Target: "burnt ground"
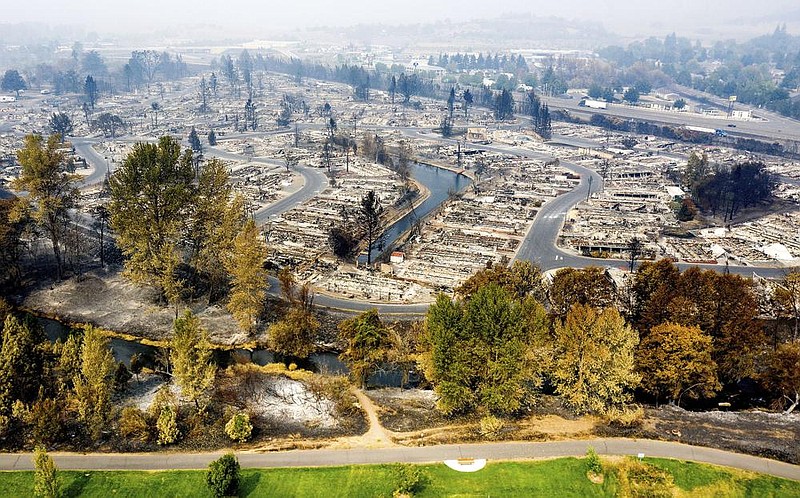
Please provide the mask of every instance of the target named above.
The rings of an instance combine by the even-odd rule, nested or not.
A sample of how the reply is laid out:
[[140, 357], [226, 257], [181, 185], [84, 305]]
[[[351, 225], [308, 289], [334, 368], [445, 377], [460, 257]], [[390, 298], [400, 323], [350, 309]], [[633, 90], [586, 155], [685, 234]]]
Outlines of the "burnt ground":
[[646, 418], [640, 429], [640, 436], [655, 439], [674, 441], [695, 445], [711, 447], [759, 456], [797, 464], [800, 464], [800, 414], [788, 414], [754, 410], [750, 411], [730, 412], [715, 411], [699, 412], [687, 411], [674, 406], [661, 406], [663, 407], [646, 409]]
[[[515, 419], [505, 420], [499, 439], [512, 440], [542, 440], [576, 439], [594, 437], [633, 437], [672, 441], [732, 451], [800, 464], [800, 415], [755, 410], [730, 412], [714, 411], [688, 411], [674, 406], [648, 407], [644, 409], [642, 418], [635, 423], [625, 426], [594, 416], [576, 416], [556, 396], [540, 396], [528, 413]], [[377, 406], [381, 421], [387, 429], [393, 430], [396, 442], [407, 445], [435, 444], [482, 440], [479, 432], [480, 416], [447, 418], [435, 410], [435, 394], [431, 391], [388, 388], [365, 391]]]
[[[130, 283], [119, 271], [107, 271], [96, 269], [79, 276], [75, 276], [60, 282], [49, 281], [30, 288], [27, 293], [14, 299], [23, 309], [70, 324], [89, 323], [115, 333], [155, 341], [163, 341], [169, 339], [176, 309], [165, 304], [154, 289]], [[256, 332], [250, 336], [240, 328], [222, 303], [210, 305], [206, 299], [198, 299], [187, 302], [180, 306], [180, 312], [189, 309], [196, 315], [209, 333], [210, 342], [225, 347], [249, 344], [265, 344], [267, 339], [266, 330], [269, 324], [280, 318], [286, 310], [286, 305], [277, 298], [268, 297], [265, 313]], [[350, 316], [337, 316], [319, 309], [315, 314], [321, 325], [320, 343], [333, 347], [337, 334], [337, 322]]]

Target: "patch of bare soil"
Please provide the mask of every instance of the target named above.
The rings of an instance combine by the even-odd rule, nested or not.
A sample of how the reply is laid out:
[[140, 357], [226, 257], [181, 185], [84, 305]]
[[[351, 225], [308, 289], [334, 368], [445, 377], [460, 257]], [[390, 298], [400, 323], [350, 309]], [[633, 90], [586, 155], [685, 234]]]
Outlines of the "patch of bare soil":
[[695, 445], [717, 448], [774, 459], [800, 465], [800, 414], [788, 414], [761, 411], [729, 412], [716, 411], [694, 412], [673, 406], [645, 409], [646, 417], [642, 424], [635, 431], [615, 430], [607, 426], [599, 428], [596, 432], [603, 436], [632, 436], [680, 442]]
[[390, 388], [368, 389], [365, 394], [373, 401], [377, 408], [377, 412], [382, 425], [393, 432], [409, 432], [438, 427], [452, 425], [455, 420], [442, 415], [436, 408], [436, 394], [430, 390]]
[[[476, 416], [448, 418], [436, 410], [436, 399], [434, 391], [414, 389], [385, 388], [368, 390], [366, 393], [375, 403], [382, 425], [391, 430], [396, 443], [413, 446], [484, 440], [480, 433], [480, 417]], [[549, 396], [542, 396], [526, 417], [504, 420], [505, 425], [497, 438], [503, 440], [548, 440], [587, 437], [591, 436], [597, 421], [594, 417], [577, 417], [563, 406], [557, 398]]]
[[[131, 283], [118, 272], [96, 270], [80, 276], [34, 289], [25, 298], [22, 305], [26, 308], [69, 323], [91, 323], [103, 329], [161, 342], [169, 337], [176, 311], [160, 302], [156, 290]], [[240, 330], [231, 316], [223, 307], [201, 303], [190, 303], [188, 307], [199, 317], [203, 325], [209, 333], [211, 342], [220, 345], [232, 345], [241, 344], [253, 339]]]

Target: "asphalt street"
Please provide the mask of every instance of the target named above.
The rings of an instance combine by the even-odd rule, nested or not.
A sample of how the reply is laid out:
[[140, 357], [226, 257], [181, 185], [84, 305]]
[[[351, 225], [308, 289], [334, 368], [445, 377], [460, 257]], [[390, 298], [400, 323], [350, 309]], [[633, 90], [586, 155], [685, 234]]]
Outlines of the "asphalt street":
[[[490, 461], [525, 460], [584, 455], [590, 445], [601, 455], [644, 455], [650, 457], [672, 458], [714, 464], [796, 480], [800, 480], [800, 466], [742, 454], [672, 442], [615, 438], [572, 441], [488, 443], [413, 447], [362, 448], [337, 450], [321, 449], [258, 453], [252, 451], [236, 453], [240, 464], [246, 468], [306, 467], [404, 462], [409, 463], [436, 463], [447, 459], [470, 458], [484, 458]], [[50, 452], [60, 470], [144, 470], [205, 469], [209, 463], [225, 453], [220, 451], [204, 453], [172, 453], [164, 452], [141, 454], [105, 454], [95, 453], [83, 454]], [[7, 471], [33, 470], [31, 453], [0, 454], [0, 470]]]
[[[562, 162], [560, 164], [581, 177], [579, 185], [572, 190], [544, 204], [535, 219], [515, 258], [519, 260], [529, 260], [537, 264], [545, 271], [563, 267], [612, 266], [627, 267], [627, 261], [615, 259], [596, 259], [584, 257], [559, 249], [556, 242], [568, 211], [587, 196], [589, 188], [595, 193], [603, 189], [602, 179], [596, 172], [572, 163]], [[309, 200], [327, 186], [327, 178], [322, 170], [298, 165], [296, 169], [303, 178], [303, 186], [294, 193], [255, 213], [258, 224], [265, 224], [272, 218]], [[415, 316], [423, 315], [428, 310], [428, 304], [395, 304], [361, 301], [319, 293], [314, 300], [318, 306], [350, 312], [360, 312], [374, 308], [384, 314]], [[83, 180], [84, 185], [101, 181], [106, 171], [106, 160], [90, 146], [97, 140], [89, 139], [73, 139], [76, 151], [93, 165], [93, 172]], [[471, 148], [547, 161], [554, 157], [520, 148], [501, 144], [481, 145], [470, 144]], [[785, 268], [729, 266], [726, 271], [750, 277], [755, 273], [763, 277], [780, 278], [787, 272]], [[399, 128], [385, 127], [400, 131], [409, 137], [440, 141], [445, 144], [456, 144], [455, 140], [442, 138], [426, 130], [412, 127]], [[206, 156], [230, 160], [243, 160], [243, 155], [208, 147], [205, 152]], [[598, 146], [596, 142], [583, 139], [556, 137], [553, 142], [576, 146]], [[693, 266], [721, 271], [724, 267], [716, 265], [678, 264], [682, 270]], [[280, 160], [273, 159], [253, 158], [252, 161], [278, 166], [284, 165]], [[251, 136], [272, 135], [276, 132], [267, 132], [262, 134], [251, 134]], [[276, 282], [271, 282], [273, 291], [278, 293]], [[310, 129], [316, 126], [306, 125], [302, 129]]]

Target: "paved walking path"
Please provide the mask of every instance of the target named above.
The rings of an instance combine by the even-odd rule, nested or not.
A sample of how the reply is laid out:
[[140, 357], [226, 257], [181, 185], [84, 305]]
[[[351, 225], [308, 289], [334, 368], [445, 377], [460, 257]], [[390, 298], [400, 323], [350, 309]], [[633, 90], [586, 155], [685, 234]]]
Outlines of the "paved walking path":
[[[588, 446], [593, 446], [599, 454], [614, 455], [636, 455], [642, 452], [647, 456], [697, 461], [757, 472], [800, 481], [800, 466], [752, 456], [670, 442], [628, 439], [594, 439], [577, 441], [490, 443], [411, 447], [362, 448], [334, 450], [298, 450], [266, 453], [238, 452], [237, 456], [242, 466], [253, 468], [319, 466], [391, 463], [396, 462], [427, 463], [460, 458], [485, 458], [491, 460], [513, 460], [547, 458], [584, 455]], [[52, 456], [60, 469], [88, 470], [135, 470], [202, 469], [224, 452], [194, 453], [109, 454], [79, 454], [53, 452]], [[31, 470], [33, 466], [30, 453], [0, 455], [0, 470]]]

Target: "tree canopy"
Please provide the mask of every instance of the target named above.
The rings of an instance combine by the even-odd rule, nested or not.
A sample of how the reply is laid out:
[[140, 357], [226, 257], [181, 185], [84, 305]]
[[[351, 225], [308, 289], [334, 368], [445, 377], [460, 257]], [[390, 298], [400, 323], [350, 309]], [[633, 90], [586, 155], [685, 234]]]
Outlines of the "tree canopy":
[[393, 345], [393, 337], [389, 330], [379, 317], [377, 310], [372, 309], [350, 319], [341, 322], [338, 327], [340, 340], [345, 344], [345, 349], [339, 356], [349, 367], [352, 377], [360, 387], [366, 386], [367, 379], [381, 364], [387, 361], [389, 352]]
[[117, 235], [117, 244], [126, 256], [125, 272], [134, 282], [152, 285], [163, 290], [171, 286], [177, 277], [174, 271], [178, 262], [177, 246], [181, 239], [181, 232], [188, 213], [193, 192], [192, 183], [194, 176], [191, 152], [181, 154], [180, 145], [174, 138], [165, 135], [157, 144], [137, 143], [124, 161], [122, 167], [113, 174], [110, 181], [111, 201], [109, 208], [111, 215], [111, 224]]
[[666, 323], [653, 328], [640, 344], [637, 351], [637, 370], [642, 377], [641, 388], [658, 399], [665, 396], [670, 402], [680, 401], [682, 395], [695, 399], [699, 397], [712, 397], [721, 387], [717, 379], [716, 364], [712, 358], [712, 339], [695, 326], [686, 326]]
[[170, 342], [170, 359], [173, 377], [180, 388], [182, 397], [194, 403], [199, 410], [201, 400], [206, 397], [214, 382], [216, 373], [216, 367], [212, 361], [212, 354], [206, 331], [202, 328], [197, 317], [187, 310], [184, 315], [175, 320], [173, 326], [173, 337]]
[[611, 407], [621, 405], [630, 399], [632, 389], [638, 385], [640, 377], [634, 370], [634, 349], [639, 340], [636, 332], [625, 323], [621, 315], [613, 307], [600, 311], [582, 304], [574, 304], [563, 322], [557, 321], [555, 325], [555, 347], [554, 362], [551, 378], [557, 393], [578, 412], [604, 412]]
[[59, 135], [51, 135], [46, 142], [38, 135], [26, 135], [24, 147], [17, 152], [17, 157], [22, 168], [19, 176], [14, 182], [14, 188], [28, 192], [33, 219], [45, 232], [50, 239], [57, 267], [57, 275], [59, 279], [63, 276], [63, 263], [62, 247], [70, 217], [68, 210], [74, 206], [79, 196], [75, 183], [78, 178], [69, 172], [68, 162], [64, 152], [60, 147]]
[[529, 297], [520, 298], [492, 281], [476, 290], [467, 302], [457, 302], [442, 294], [430, 308], [426, 317], [423, 342], [424, 351], [420, 358], [421, 367], [437, 392], [439, 409], [447, 414], [461, 413], [479, 409], [498, 414], [512, 414], [518, 412], [532, 396], [531, 387], [540, 385], [544, 363], [540, 353], [547, 333], [546, 312], [542, 306]]

